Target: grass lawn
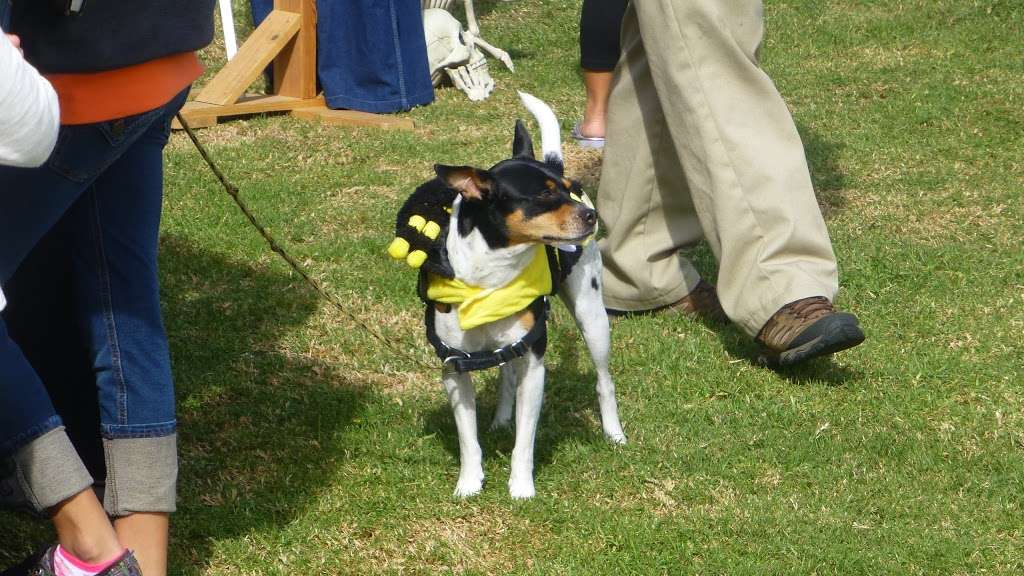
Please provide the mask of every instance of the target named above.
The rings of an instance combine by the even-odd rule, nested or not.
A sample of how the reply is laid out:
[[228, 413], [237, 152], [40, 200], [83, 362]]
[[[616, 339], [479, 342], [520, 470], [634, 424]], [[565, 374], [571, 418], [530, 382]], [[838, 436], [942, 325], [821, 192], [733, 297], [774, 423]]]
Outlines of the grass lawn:
[[[173, 516], [173, 575], [303, 574], [1024, 574], [1024, 219], [1020, 192], [1024, 173], [1024, 11], [1016, 0], [769, 0], [763, 64], [788, 101], [800, 129], [840, 263], [842, 288], [837, 304], [858, 314], [870, 339], [857, 349], [783, 373], [755, 366], [755, 346], [735, 328], [713, 329], [675, 316], [615, 320], [612, 368], [629, 445], [612, 447], [601, 436], [589, 358], [565, 309], [556, 305], [549, 349], [549, 377], [537, 444], [536, 499], [512, 502], [506, 491], [512, 433], [481, 434], [488, 482], [480, 496], [462, 501], [450, 497], [459, 470], [455, 425], [436, 372], [408, 365], [310, 293], [247, 224], [181, 133], [169, 144], [161, 262], [164, 304], [178, 386], [181, 461], [179, 511]], [[582, 111], [584, 96], [577, 68], [578, 0], [479, 1], [484, 36], [513, 55], [515, 74], [490, 64], [498, 88], [485, 103], [472, 103], [452, 88], [438, 90], [436, 103], [407, 113], [417, 126], [412, 132], [322, 127], [280, 116], [235, 120], [199, 134], [269, 229], [355, 312], [406, 349], [430, 362], [411, 270], [386, 259], [395, 211], [436, 162], [488, 166], [508, 155], [514, 118], [525, 117], [514, 90], [530, 91], [557, 109], [565, 134]], [[51, 538], [44, 524], [4, 512], [0, 517], [0, 565], [7, 565]], [[594, 193], [600, 157], [568, 146], [570, 167]], [[496, 373], [479, 377], [481, 428], [487, 428], [496, 400]], [[700, 247], [694, 255], [713, 279], [714, 262]], [[203, 55], [214, 63], [217, 46]]]

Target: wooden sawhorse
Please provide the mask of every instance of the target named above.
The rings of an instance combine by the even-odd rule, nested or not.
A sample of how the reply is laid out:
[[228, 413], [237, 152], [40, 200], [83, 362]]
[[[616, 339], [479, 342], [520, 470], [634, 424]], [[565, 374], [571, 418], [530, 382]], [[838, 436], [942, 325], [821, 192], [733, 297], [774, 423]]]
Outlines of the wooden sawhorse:
[[[384, 128], [413, 129], [412, 119], [347, 110], [331, 110], [326, 107], [323, 96], [317, 93], [316, 0], [274, 0], [274, 8], [263, 22], [250, 34], [237, 53], [202, 89], [195, 98], [184, 106], [181, 114], [192, 128], [214, 126], [222, 117], [272, 112], [287, 112], [298, 118], [336, 125], [372, 126]], [[273, 89], [271, 94], [242, 96], [270, 63], [273, 63]]]

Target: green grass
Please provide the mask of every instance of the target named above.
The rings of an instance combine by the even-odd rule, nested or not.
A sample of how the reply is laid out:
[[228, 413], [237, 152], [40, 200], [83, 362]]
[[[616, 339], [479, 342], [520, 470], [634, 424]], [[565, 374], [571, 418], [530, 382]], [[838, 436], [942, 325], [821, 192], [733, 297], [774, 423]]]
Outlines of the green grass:
[[[173, 518], [172, 574], [1019, 574], [1024, 572], [1024, 222], [1020, 189], [1024, 174], [1024, 59], [1020, 51], [1024, 14], [1016, 0], [769, 1], [764, 66], [787, 98], [802, 133], [842, 271], [839, 305], [858, 314], [870, 339], [859, 348], [799, 369], [779, 373], [753, 365], [754, 346], [735, 328], [715, 330], [676, 317], [620, 319], [613, 326], [613, 369], [629, 445], [618, 449], [603, 442], [597, 420], [593, 371], [567, 312], [555, 308], [545, 405], [537, 443], [537, 499], [510, 501], [506, 486], [512, 434], [482, 434], [488, 482], [480, 496], [462, 502], [449, 497], [457, 476], [458, 450], [453, 420], [436, 373], [411, 367], [315, 298], [247, 225], [182, 135], [175, 134], [167, 153], [167, 188], [161, 259], [164, 303], [178, 386], [181, 434], [180, 504]], [[524, 115], [514, 91], [524, 89], [552, 103], [567, 130], [582, 111], [583, 93], [576, 65], [578, 0], [479, 2], [483, 29], [490, 42], [510, 50], [518, 68], [514, 74], [490, 65], [499, 86], [489, 101], [474, 105], [453, 89], [439, 90], [435, 104], [411, 111], [414, 132], [328, 128], [276, 116], [233, 121], [199, 133], [259, 216], [350, 308], [404, 348], [429, 360], [412, 273], [383, 256], [398, 206], [436, 163], [490, 165], [509, 153], [513, 120]], [[44, 525], [5, 513], [0, 516], [0, 565], [18, 558], [50, 537]], [[495, 375], [481, 376], [480, 420], [486, 426], [496, 402]], [[575, 152], [570, 166], [595, 179], [595, 158]], [[715, 267], [706, 249], [695, 253], [709, 275]]]

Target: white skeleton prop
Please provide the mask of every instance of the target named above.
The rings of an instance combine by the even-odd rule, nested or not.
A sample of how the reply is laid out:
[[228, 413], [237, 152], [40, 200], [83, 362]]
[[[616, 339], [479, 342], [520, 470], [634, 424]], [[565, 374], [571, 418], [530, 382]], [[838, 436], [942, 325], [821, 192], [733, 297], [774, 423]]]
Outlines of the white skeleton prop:
[[472, 0], [463, 0], [469, 28], [465, 30], [462, 25], [449, 11], [455, 0], [422, 0], [424, 27], [432, 82], [435, 87], [440, 85], [443, 70], [456, 87], [461, 90], [473, 101], [485, 100], [494, 88], [494, 79], [490, 76], [484, 50], [503, 63], [510, 71], [515, 69], [508, 53], [495, 47], [481, 38]]

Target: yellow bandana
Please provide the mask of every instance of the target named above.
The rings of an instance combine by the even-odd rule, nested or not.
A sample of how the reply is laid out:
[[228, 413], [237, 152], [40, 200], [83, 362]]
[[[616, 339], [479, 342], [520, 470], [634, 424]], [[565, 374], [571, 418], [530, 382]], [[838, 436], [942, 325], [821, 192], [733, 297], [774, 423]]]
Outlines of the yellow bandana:
[[471, 286], [455, 279], [449, 279], [433, 274], [428, 274], [427, 299], [458, 306], [459, 324], [463, 330], [471, 329], [512, 315], [526, 308], [538, 297], [550, 294], [552, 290], [552, 278], [547, 256], [544, 246], [537, 246], [531, 261], [524, 271], [508, 284], [499, 288], [487, 289]]

